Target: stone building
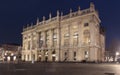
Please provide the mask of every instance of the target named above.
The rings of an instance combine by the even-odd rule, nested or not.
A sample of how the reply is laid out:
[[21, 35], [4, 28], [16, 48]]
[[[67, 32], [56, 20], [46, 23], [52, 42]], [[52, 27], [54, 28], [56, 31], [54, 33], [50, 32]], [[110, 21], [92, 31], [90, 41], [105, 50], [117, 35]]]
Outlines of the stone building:
[[21, 49], [21, 46], [19, 44], [7, 43], [6, 44], [2, 44], [0, 47], [0, 60], [4, 62], [16, 62], [20, 59], [21, 55], [21, 51], [20, 53]]
[[39, 22], [39, 20], [38, 18], [36, 24], [31, 26], [26, 26], [28, 27], [24, 28], [22, 33], [23, 37], [22, 56], [22, 60], [29, 61], [62, 61], [79, 62], [84, 60], [87, 61], [96, 61], [94, 62], [104, 61], [105, 42], [105, 38], [104, 29], [100, 26], [101, 21], [99, 18], [98, 12], [95, 9], [95, 7], [93, 3], [90, 3], [90, 7], [87, 9], [81, 10], [79, 6], [78, 11], [74, 12], [70, 8], [70, 13], [66, 15], [63, 15], [63, 13], [59, 13], [59, 11], [57, 11], [57, 16], [52, 18], [52, 16], [53, 15], [49, 14], [49, 18], [47, 21], [43, 15], [43, 21]]

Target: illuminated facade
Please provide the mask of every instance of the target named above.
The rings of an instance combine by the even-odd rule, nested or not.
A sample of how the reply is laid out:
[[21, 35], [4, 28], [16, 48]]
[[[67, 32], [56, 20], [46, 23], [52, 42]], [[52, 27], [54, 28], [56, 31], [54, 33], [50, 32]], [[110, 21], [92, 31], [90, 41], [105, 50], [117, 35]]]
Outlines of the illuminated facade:
[[57, 16], [52, 18], [50, 13], [49, 15], [49, 19], [45, 21], [45, 17], [43, 17], [43, 21], [39, 22], [39, 19], [37, 19], [37, 23], [33, 26], [31, 26], [24, 28], [22, 33], [23, 37], [22, 56], [22, 60], [29, 61], [33, 61], [31, 60], [38, 61], [51, 61], [49, 62], [56, 61], [62, 61], [79, 62], [84, 60], [89, 61], [96, 61], [94, 62], [104, 61], [105, 42], [104, 30], [101, 28], [100, 23], [99, 15], [98, 14], [93, 3], [91, 3], [90, 6], [90, 8], [84, 10], [80, 10], [80, 6], [78, 10], [79, 11], [73, 12], [71, 8], [70, 11], [70, 13], [66, 15], [63, 15], [63, 13], [60, 14], [58, 10], [57, 12]]
[[17, 44], [2, 44], [0, 47], [0, 61], [5, 62], [16, 62], [20, 59], [19, 58], [21, 55], [20, 56], [21, 52], [20, 53], [21, 49], [21, 46], [20, 46]]

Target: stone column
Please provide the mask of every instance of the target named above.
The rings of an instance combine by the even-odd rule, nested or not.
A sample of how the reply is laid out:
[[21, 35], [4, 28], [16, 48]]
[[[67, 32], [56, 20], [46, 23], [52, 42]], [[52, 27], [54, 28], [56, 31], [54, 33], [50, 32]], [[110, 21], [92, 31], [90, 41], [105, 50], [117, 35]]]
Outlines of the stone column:
[[43, 36], [43, 46], [45, 49], [46, 43], [46, 32], [44, 32], [46, 31], [42, 32]]
[[45, 54], [43, 48], [41, 51], [41, 61], [45, 61]]
[[[31, 62], [32, 60], [32, 52], [31, 54], [33, 43], [33, 32], [31, 35], [31, 38], [29, 39], [30, 43], [30, 52], [29, 50], [30, 57]], [[27, 55], [26, 56], [27, 58]]]
[[43, 43], [41, 53], [41, 61], [45, 61], [45, 52], [46, 40], [46, 35], [45, 31], [41, 33], [42, 35]]
[[50, 32], [50, 47], [54, 46], [53, 45], [53, 29], [51, 29]]
[[69, 49], [68, 47], [69, 50], [69, 54], [68, 52], [69, 57], [68, 57], [70, 62], [71, 61], [73, 60], [72, 56], [73, 58], [72, 51], [73, 47], [72, 49], [73, 45], [73, 29], [74, 28], [70, 27], [74, 25], [71, 25], [71, 22], [68, 26], [69, 39], [69, 47], [68, 45]]
[[50, 48], [48, 51], [48, 61], [50, 61], [51, 63], [52, 59], [52, 50]]
[[84, 54], [83, 53], [82, 46], [83, 34], [83, 25], [81, 21], [78, 21], [78, 52], [76, 54], [77, 57], [76, 57], [78, 61], [82, 61], [80, 60], [84, 59]]
[[96, 59], [98, 57], [96, 56], [97, 50], [96, 52], [97, 49], [95, 47], [96, 42], [96, 38], [95, 35], [96, 37], [95, 32], [96, 34], [95, 29], [95, 25], [93, 21], [92, 20], [94, 19], [92, 19], [89, 24], [90, 30], [90, 42], [89, 46], [90, 44], [89, 56], [89, 60], [92, 61]]
[[60, 42], [61, 38], [60, 34], [61, 36], [60, 32], [61, 33], [59, 29], [57, 27], [57, 35], [56, 33], [57, 37], [57, 43], [56, 50], [57, 48], [56, 53], [56, 57], [58, 60], [59, 62], [61, 59], [61, 54], [60, 56], [61, 52], [60, 54], [61, 49], [60, 46], [61, 42], [60, 44], [61, 40]]
[[39, 47], [39, 33], [37, 31], [36, 36], [36, 48], [38, 51]]

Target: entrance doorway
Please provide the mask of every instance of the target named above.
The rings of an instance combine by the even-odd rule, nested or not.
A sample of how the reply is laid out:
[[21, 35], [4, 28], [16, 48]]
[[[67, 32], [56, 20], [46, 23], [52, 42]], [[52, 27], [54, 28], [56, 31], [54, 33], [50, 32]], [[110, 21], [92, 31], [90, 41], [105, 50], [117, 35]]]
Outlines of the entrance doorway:
[[54, 61], [55, 63], [56, 58], [54, 55], [52, 58], [53, 63]]
[[41, 61], [41, 57], [38, 57], [38, 61], [40, 62]]

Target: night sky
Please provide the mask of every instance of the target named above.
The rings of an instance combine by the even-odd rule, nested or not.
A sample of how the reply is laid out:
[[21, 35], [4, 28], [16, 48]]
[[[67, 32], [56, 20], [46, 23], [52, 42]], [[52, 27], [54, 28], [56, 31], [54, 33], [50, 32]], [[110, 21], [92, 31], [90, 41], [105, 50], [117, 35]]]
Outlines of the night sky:
[[32, 22], [34, 25], [38, 16], [42, 21], [42, 17], [45, 16], [48, 18], [49, 13], [51, 12], [52, 14], [52, 16], [54, 16], [56, 15], [56, 11], [59, 10], [63, 12], [65, 14], [69, 13], [69, 9], [72, 8], [74, 12], [75, 11], [78, 9], [78, 5], [79, 7], [80, 5], [81, 9], [89, 8], [90, 2], [92, 2], [94, 3], [96, 8], [99, 12], [100, 17], [101, 21], [101, 25], [105, 27], [106, 31], [106, 40], [107, 44], [109, 44], [111, 40], [116, 39], [120, 39], [120, 4], [120, 0], [114, 0], [116, 1], [110, 0], [0, 0], [0, 44], [5, 43], [17, 43], [21, 44], [22, 40], [22, 36], [21, 33], [24, 25], [25, 27], [27, 24], [31, 24]]

